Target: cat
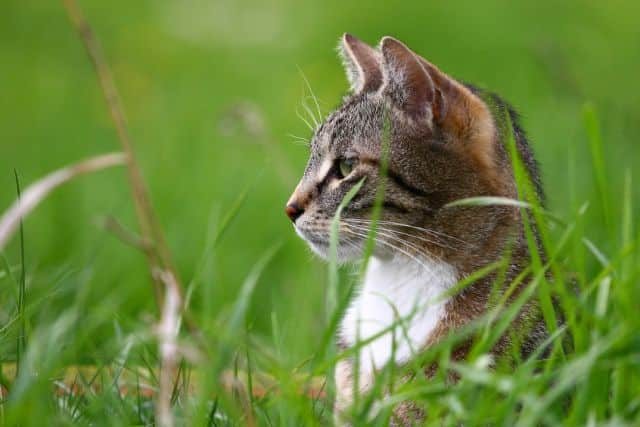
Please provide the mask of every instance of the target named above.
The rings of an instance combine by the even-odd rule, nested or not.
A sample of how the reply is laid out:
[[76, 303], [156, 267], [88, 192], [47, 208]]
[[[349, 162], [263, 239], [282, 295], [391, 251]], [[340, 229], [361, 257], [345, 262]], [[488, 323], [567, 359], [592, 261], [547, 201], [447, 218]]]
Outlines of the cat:
[[[359, 393], [365, 393], [375, 380], [375, 373], [389, 363], [402, 364], [452, 331], [483, 315], [492, 304], [489, 298], [496, 274], [479, 279], [459, 293], [445, 297], [445, 293], [470, 274], [501, 259], [508, 249], [510, 262], [503, 281], [509, 283], [528, 266], [530, 257], [520, 209], [505, 205], [448, 207], [448, 203], [468, 197], [489, 196], [519, 198], [506, 136], [512, 133], [518, 153], [526, 169], [541, 204], [544, 198], [538, 167], [514, 110], [498, 96], [457, 81], [392, 37], [384, 37], [375, 49], [350, 34], [343, 35], [339, 47], [351, 89], [339, 108], [316, 128], [310, 143], [310, 157], [303, 176], [285, 207], [296, 231], [320, 257], [329, 258], [330, 224], [342, 200], [354, 185], [363, 184], [341, 213], [337, 254], [339, 263], [361, 259], [371, 224], [371, 213], [383, 178], [384, 192], [374, 251], [359, 289], [341, 322], [337, 345], [344, 350], [387, 329], [385, 333], [362, 347], [359, 352]], [[510, 328], [528, 328], [521, 352], [527, 356], [547, 334], [537, 302], [532, 299], [524, 305]], [[353, 401], [354, 359], [340, 361], [336, 368], [336, 419], [340, 421]], [[394, 422], [403, 425], [423, 416], [420, 410], [401, 404], [395, 411]], [[492, 349], [495, 356], [507, 353], [511, 336], [507, 332]], [[465, 344], [453, 353], [453, 358], [463, 358], [469, 346]], [[381, 166], [386, 158], [388, 164], [383, 174]], [[398, 319], [407, 319], [402, 328]]]

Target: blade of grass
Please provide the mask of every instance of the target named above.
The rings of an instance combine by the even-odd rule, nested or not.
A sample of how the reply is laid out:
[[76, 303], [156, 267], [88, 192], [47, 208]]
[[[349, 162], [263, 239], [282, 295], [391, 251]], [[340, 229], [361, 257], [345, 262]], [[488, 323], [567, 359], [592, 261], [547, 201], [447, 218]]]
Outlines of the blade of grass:
[[463, 206], [510, 206], [528, 209], [532, 208], [532, 204], [523, 201], [504, 197], [480, 196], [476, 197], [470, 197], [457, 200], [449, 203], [443, 207], [447, 208]]
[[[613, 371], [612, 377], [611, 410], [615, 413], [623, 413], [629, 397], [633, 395], [632, 386], [632, 368], [628, 362], [622, 361], [617, 363]], [[633, 224], [632, 185], [632, 180], [631, 169], [626, 169], [623, 194], [622, 226], [621, 229], [622, 234], [621, 239], [623, 247], [631, 245], [633, 237]], [[627, 286], [619, 286], [618, 289], [614, 289], [614, 295], [616, 306], [619, 310], [623, 310], [630, 315], [635, 314], [634, 297], [632, 293], [632, 286], [630, 282]], [[621, 282], [625, 278], [631, 277], [633, 269], [633, 258], [627, 257], [622, 263], [620, 270]]]
[[[19, 319], [19, 328], [16, 346], [16, 377], [20, 372], [20, 363], [21, 355], [27, 345], [26, 336], [26, 331], [24, 314], [26, 290], [26, 277], [25, 254], [24, 228], [22, 218], [20, 218], [19, 230], [20, 244], [20, 254], [21, 272], [19, 284], [19, 292], [17, 310], [17, 315]], [[17, 170], [14, 169], [15, 182], [18, 202], [21, 198], [21, 190], [20, 182]]]
[[264, 270], [282, 246], [282, 242], [278, 242], [268, 249], [253, 267], [246, 278], [243, 284], [239, 295], [235, 303], [224, 334], [228, 335], [234, 333], [241, 324], [249, 305], [250, 299], [261, 275]]
[[221, 221], [218, 229], [212, 242], [212, 248], [216, 248], [219, 243], [225, 234], [240, 210], [244, 204], [247, 196], [250, 190], [250, 187], [247, 187], [240, 193], [234, 202], [229, 210], [225, 215]]
[[364, 182], [364, 177], [354, 185], [347, 193], [338, 207], [331, 223], [330, 236], [329, 261], [329, 284], [327, 296], [327, 314], [328, 318], [333, 314], [337, 304], [338, 270], [337, 250], [339, 235], [340, 218], [343, 210], [352, 200], [361, 188]]
[[587, 103], [583, 108], [583, 116], [584, 124], [590, 148], [597, 187], [601, 202], [600, 204], [604, 215], [605, 224], [608, 231], [612, 231], [612, 223], [611, 204], [608, 195], [608, 190], [609, 186], [604, 163], [604, 153], [601, 135], [599, 119], [593, 104]]
[[[217, 338], [219, 348], [215, 354], [215, 358], [207, 366], [207, 374], [201, 383], [195, 418], [204, 419], [211, 409], [207, 404], [212, 392], [220, 387], [219, 377], [238, 343], [238, 328], [243, 324], [251, 298], [262, 273], [281, 247], [282, 243], [278, 242], [266, 251], [253, 266], [244, 281], [234, 303], [229, 316], [224, 322], [224, 327]], [[217, 397], [218, 406], [226, 407], [225, 403], [228, 403], [228, 396], [220, 393]]]
[[[539, 197], [532, 183], [532, 178], [524, 165], [516, 143], [511, 112], [507, 116], [507, 143], [511, 158], [518, 195], [532, 205], [532, 215], [526, 210], [521, 210], [521, 216], [534, 274], [542, 271], [546, 255], [550, 248], [549, 239], [547, 235], [545, 219], [541, 214]], [[549, 332], [553, 334], [559, 326], [549, 287], [546, 277], [542, 277], [538, 287], [538, 298], [543, 317]], [[550, 269], [554, 273], [556, 280], [561, 280], [561, 275], [556, 266], [555, 262], [551, 262]], [[564, 351], [560, 343], [556, 341], [553, 352], [558, 352], [564, 359]], [[549, 358], [550, 362], [555, 359]]]

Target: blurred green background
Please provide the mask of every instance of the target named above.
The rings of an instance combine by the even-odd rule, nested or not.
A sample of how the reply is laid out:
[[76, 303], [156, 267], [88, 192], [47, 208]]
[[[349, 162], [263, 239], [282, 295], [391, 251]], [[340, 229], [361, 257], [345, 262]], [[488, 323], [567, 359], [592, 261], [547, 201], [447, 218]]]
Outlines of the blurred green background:
[[[640, 118], [640, 3], [636, 1], [582, 1], [388, 2], [218, 1], [196, 0], [164, 1], [80, 1], [103, 46], [120, 90], [138, 157], [180, 272], [186, 283], [196, 276], [192, 305], [203, 327], [215, 328], [210, 313], [225, 313], [244, 279], [261, 255], [279, 241], [284, 244], [259, 281], [250, 310], [250, 324], [257, 335], [270, 336], [272, 315], [277, 318], [292, 359], [304, 358], [324, 327], [325, 267], [295, 235], [282, 209], [306, 162], [307, 150], [293, 135], [309, 139], [311, 132], [297, 115], [308, 93], [303, 75], [308, 79], [325, 115], [339, 103], [348, 86], [334, 47], [345, 30], [375, 45], [383, 35], [393, 35], [456, 78], [490, 88], [512, 103], [521, 113], [541, 165], [550, 210], [570, 218], [584, 202], [590, 202], [584, 232], [606, 251], [620, 243], [604, 239], [603, 203], [609, 206], [613, 219], [620, 218], [620, 202], [626, 172], [638, 183]], [[14, 167], [24, 186], [64, 164], [119, 148], [94, 72], [80, 42], [58, 1], [4, 0], [0, 20], [0, 208], [5, 209], [15, 197]], [[111, 214], [133, 230], [135, 221], [123, 168], [84, 177], [55, 192], [25, 223], [28, 282], [27, 299], [38, 304], [29, 317], [32, 324], [52, 318], [77, 298], [85, 299], [83, 318], [102, 324], [103, 335], [89, 337], [90, 346], [99, 350], [101, 339], [155, 311], [144, 257], [96, 226], [96, 218]], [[582, 115], [583, 104], [591, 101], [600, 115], [609, 185], [614, 189], [604, 200], [598, 195]], [[205, 245], [242, 192], [248, 191], [246, 200], [215, 252], [205, 252]], [[15, 238], [4, 254], [11, 265], [19, 264], [19, 247]], [[5, 277], [1, 297], [8, 302], [17, 292]], [[2, 304], [0, 325], [9, 320], [11, 304]], [[640, 199], [639, 185], [633, 186], [635, 209]], [[93, 352], [78, 354], [79, 359], [92, 358]]]

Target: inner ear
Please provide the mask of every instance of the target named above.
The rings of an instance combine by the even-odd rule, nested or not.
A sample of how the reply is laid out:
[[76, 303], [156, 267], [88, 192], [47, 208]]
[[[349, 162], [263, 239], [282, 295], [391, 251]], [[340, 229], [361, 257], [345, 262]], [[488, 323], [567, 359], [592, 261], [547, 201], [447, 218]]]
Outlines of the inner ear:
[[492, 122], [491, 114], [484, 102], [468, 88], [440, 70], [435, 65], [419, 56], [418, 59], [431, 78], [436, 88], [436, 101], [433, 109], [435, 122], [446, 130], [462, 137], [470, 133], [478, 132], [487, 126], [487, 122]]
[[401, 42], [391, 37], [384, 37], [381, 42], [380, 48], [383, 58], [383, 70], [385, 74], [385, 84], [384, 93], [400, 108], [406, 113], [415, 119], [422, 119], [431, 120], [433, 105], [436, 100], [436, 92], [434, 83], [416, 55]]
[[423, 58], [417, 57], [429, 75], [436, 88], [436, 96], [433, 109], [433, 122], [447, 137], [448, 141], [461, 150], [476, 159], [476, 161], [488, 170], [494, 171], [496, 165], [495, 160], [496, 155], [494, 142], [496, 131], [493, 117], [489, 108], [481, 99], [466, 86], [441, 71], [434, 65]]
[[355, 93], [377, 91], [382, 84], [383, 79], [380, 61], [380, 54], [374, 49], [351, 34], [345, 33], [342, 38], [339, 48], [347, 72], [347, 76], [351, 86], [351, 90]]
[[419, 61], [431, 79], [435, 87], [435, 97], [433, 105], [433, 116], [435, 121], [440, 124], [443, 124], [449, 107], [450, 112], [459, 114], [464, 110], [467, 103], [465, 101], [469, 96], [473, 96], [465, 87], [444, 73], [434, 65], [422, 57], [416, 55]]

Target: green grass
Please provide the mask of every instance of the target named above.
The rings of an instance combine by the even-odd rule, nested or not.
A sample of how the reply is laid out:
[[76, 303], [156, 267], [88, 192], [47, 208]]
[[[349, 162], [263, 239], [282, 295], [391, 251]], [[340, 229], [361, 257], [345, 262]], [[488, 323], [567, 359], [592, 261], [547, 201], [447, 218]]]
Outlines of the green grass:
[[[348, 87], [334, 49], [340, 34], [347, 30], [374, 44], [382, 35], [394, 35], [454, 76], [494, 89], [520, 109], [540, 163], [549, 200], [544, 211], [534, 209], [537, 223], [542, 226], [547, 260], [532, 264], [532, 297], [558, 298], [567, 322], [552, 338], [553, 357], [545, 361], [525, 360], [514, 369], [487, 370], [485, 353], [516, 311], [494, 312], [428, 350], [410, 369], [435, 360], [441, 367], [434, 379], [401, 384], [400, 371], [389, 368], [380, 374], [372, 398], [362, 398], [352, 412], [360, 424], [384, 425], [392, 403], [409, 398], [423, 403], [435, 425], [637, 425], [640, 421], [640, 279], [640, 191], [638, 186], [640, 109], [637, 105], [639, 57], [636, 2], [540, 2], [533, 4], [493, 1], [467, 5], [371, 2], [368, 8], [333, 1], [311, 4], [296, 2], [105, 2], [81, 1], [111, 64], [123, 99], [136, 150], [162, 226], [188, 292], [189, 311], [204, 335], [204, 349], [184, 330], [178, 342], [189, 351], [173, 390], [174, 412], [179, 425], [324, 425], [331, 422], [332, 368], [341, 356], [331, 344], [335, 323], [357, 276], [349, 266], [336, 271], [313, 257], [291, 228], [282, 208], [306, 160], [307, 151], [287, 134], [309, 137], [309, 130], [295, 115], [317, 108], [306, 97], [314, 92], [325, 115]], [[123, 170], [113, 170], [78, 180], [57, 191], [24, 222], [24, 238], [15, 237], [0, 258], [0, 382], [9, 392], [0, 405], [0, 424], [11, 425], [152, 425], [155, 401], [141, 390], [157, 388], [157, 343], [152, 329], [158, 315], [144, 256], [95, 225], [97, 217], [112, 216], [134, 230], [135, 219]], [[15, 168], [22, 187], [61, 166], [118, 146], [94, 75], [81, 45], [57, 2], [8, 0], [0, 17], [0, 88], [3, 94], [0, 106], [0, 210], [16, 199]], [[480, 336], [468, 362], [449, 362], [452, 347], [473, 332]], [[266, 388], [256, 395], [223, 384], [221, 376]], [[388, 385], [393, 390], [375, 418], [369, 419], [373, 399]], [[53, 382], [64, 374], [84, 393], [58, 390]], [[570, 333], [574, 348], [563, 356], [559, 343]], [[461, 381], [449, 385], [445, 372], [460, 373]], [[553, 271], [554, 281], [546, 282], [545, 271]], [[323, 396], [309, 396], [310, 387]]]

